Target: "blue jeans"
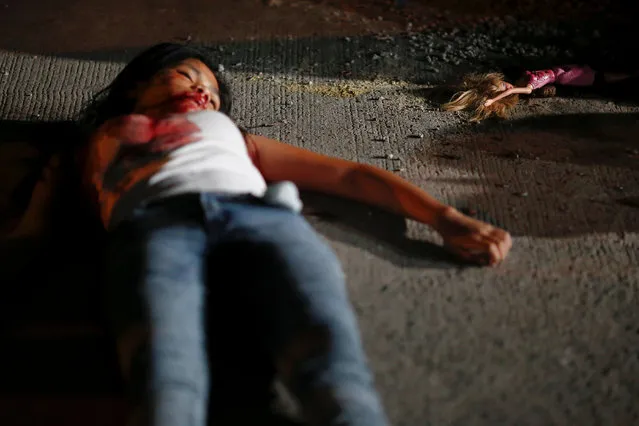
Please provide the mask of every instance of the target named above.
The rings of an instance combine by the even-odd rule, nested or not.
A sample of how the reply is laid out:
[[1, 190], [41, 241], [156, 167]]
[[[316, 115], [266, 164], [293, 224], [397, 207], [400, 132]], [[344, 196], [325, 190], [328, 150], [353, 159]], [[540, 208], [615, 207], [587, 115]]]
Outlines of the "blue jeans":
[[[314, 425], [383, 426], [387, 423], [360, 340], [357, 322], [349, 302], [342, 271], [338, 259], [301, 215], [250, 196], [225, 196], [205, 193], [172, 197], [137, 209], [133, 217], [110, 232], [105, 267], [105, 298], [107, 310], [117, 341], [121, 365], [132, 396], [147, 409], [148, 424], [156, 426], [206, 426], [210, 391], [216, 387], [216, 376], [211, 377], [210, 355], [228, 347], [210, 331], [219, 328], [235, 333], [244, 333], [240, 318], [249, 314], [255, 333], [245, 335], [255, 346], [264, 348], [279, 376], [300, 402], [305, 420]], [[231, 312], [211, 325], [210, 306], [218, 306]], [[206, 301], [231, 289], [232, 299]], [[236, 377], [248, 389], [252, 376]], [[237, 353], [239, 360], [247, 353]]]

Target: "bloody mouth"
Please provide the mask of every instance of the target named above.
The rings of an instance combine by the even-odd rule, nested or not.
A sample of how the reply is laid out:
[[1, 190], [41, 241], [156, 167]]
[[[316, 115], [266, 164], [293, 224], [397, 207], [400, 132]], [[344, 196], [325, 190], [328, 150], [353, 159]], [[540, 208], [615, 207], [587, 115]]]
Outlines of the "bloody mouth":
[[202, 110], [206, 108], [207, 101], [206, 97], [202, 94], [197, 92], [188, 92], [171, 99], [169, 102], [177, 111], [182, 113], [199, 110]]

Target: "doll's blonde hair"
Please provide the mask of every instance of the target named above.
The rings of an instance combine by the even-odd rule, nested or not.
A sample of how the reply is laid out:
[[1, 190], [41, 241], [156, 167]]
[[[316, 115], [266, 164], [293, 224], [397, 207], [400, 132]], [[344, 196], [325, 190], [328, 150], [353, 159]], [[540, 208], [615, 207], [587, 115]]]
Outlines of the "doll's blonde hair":
[[461, 85], [462, 91], [455, 94], [449, 102], [442, 105], [442, 108], [447, 111], [459, 111], [471, 108], [474, 110], [470, 122], [478, 122], [488, 118], [493, 115], [506, 119], [509, 110], [517, 104], [519, 98], [517, 94], [510, 95], [494, 102], [488, 108], [484, 105], [487, 100], [495, 97], [501, 93], [504, 81], [504, 75], [500, 73], [489, 73], [485, 74], [471, 74], [465, 77]]

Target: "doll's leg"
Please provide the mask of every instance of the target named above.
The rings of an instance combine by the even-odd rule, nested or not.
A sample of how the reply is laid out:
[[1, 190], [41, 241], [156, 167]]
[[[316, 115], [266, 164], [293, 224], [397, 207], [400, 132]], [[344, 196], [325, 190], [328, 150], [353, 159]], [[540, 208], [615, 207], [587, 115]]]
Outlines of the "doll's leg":
[[138, 212], [134, 221], [124, 222], [110, 234], [105, 267], [105, 298], [107, 314], [114, 331], [122, 370], [134, 404], [141, 407], [140, 426], [204, 426], [206, 422], [206, 411], [209, 381], [206, 353], [204, 319], [205, 257], [207, 246], [207, 235], [195, 208], [178, 211], [160, 204]]
[[349, 302], [343, 274], [338, 260], [330, 248], [314, 231], [301, 215], [282, 208], [251, 204], [229, 203], [226, 207], [230, 217], [228, 237], [232, 243], [243, 244], [245, 248], [242, 263], [245, 268], [252, 270], [256, 278], [255, 286], [246, 290], [259, 301], [263, 317], [263, 329], [273, 353], [280, 376], [301, 403], [304, 417], [311, 425], [370, 426], [384, 426], [388, 424], [365, 356], [355, 315]]
[[567, 86], [591, 86], [595, 84], [596, 76], [596, 71], [587, 65], [569, 65], [565, 66], [553, 68], [556, 78], [556, 84]]

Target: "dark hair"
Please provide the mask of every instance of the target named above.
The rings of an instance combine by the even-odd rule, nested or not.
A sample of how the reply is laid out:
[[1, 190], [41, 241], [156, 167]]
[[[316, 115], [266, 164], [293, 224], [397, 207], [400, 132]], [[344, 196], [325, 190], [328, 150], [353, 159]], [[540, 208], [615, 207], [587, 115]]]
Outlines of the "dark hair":
[[[198, 59], [214, 72], [218, 67], [212, 63], [207, 51], [201, 47], [168, 42], [155, 45], [141, 52], [124, 67], [109, 86], [97, 93], [81, 113], [78, 122], [84, 134], [90, 134], [106, 121], [117, 116], [128, 114], [133, 111], [135, 100], [130, 97], [130, 93], [141, 83], [148, 81], [160, 71], [188, 59]], [[228, 87], [223, 78], [216, 74], [220, 90], [221, 112], [230, 115], [232, 104], [231, 94]]]

